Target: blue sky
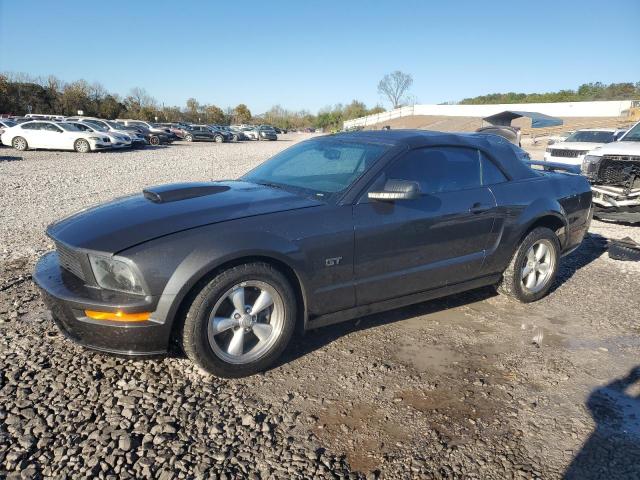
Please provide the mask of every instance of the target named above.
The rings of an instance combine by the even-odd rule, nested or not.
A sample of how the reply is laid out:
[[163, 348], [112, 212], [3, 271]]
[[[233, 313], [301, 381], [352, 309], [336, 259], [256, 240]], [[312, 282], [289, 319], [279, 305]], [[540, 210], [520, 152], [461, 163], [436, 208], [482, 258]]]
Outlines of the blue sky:
[[54, 74], [67, 82], [81, 78], [102, 83], [108, 90], [125, 95], [134, 86], [143, 87], [161, 103], [183, 106], [188, 97], [223, 107], [245, 102], [254, 113], [262, 113], [275, 103], [291, 109], [308, 109], [314, 112], [325, 106], [358, 98], [370, 106], [382, 101], [376, 85], [384, 74], [397, 69], [413, 74], [414, 82], [411, 92], [420, 103], [439, 103], [487, 93], [508, 91], [539, 92], [568, 88], [590, 81], [615, 82], [640, 81], [639, 41], [640, 7], [639, 0], [502, 2], [498, 1], [273, 1], [111, 1], [0, 0], [0, 70], [38, 75]]

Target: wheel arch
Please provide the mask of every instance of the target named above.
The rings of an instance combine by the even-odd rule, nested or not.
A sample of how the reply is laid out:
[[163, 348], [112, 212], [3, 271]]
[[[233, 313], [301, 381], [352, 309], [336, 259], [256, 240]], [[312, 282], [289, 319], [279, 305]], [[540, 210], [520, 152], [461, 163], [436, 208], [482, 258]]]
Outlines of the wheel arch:
[[534, 219], [533, 218], [522, 232], [518, 242], [519, 246], [529, 233], [535, 229], [541, 227], [547, 228], [555, 232], [558, 237], [561, 247], [564, 247], [566, 240], [566, 231], [567, 223], [564, 217], [557, 213], [550, 211], [542, 214]]
[[307, 320], [307, 297], [304, 286], [304, 282], [300, 275], [293, 266], [279, 255], [271, 253], [260, 252], [260, 253], [240, 255], [233, 258], [229, 258], [211, 264], [194, 274], [185, 284], [184, 288], [175, 296], [167, 313], [166, 320], [170, 329], [170, 346], [175, 345], [179, 337], [186, 314], [193, 300], [206, 284], [223, 271], [236, 266], [251, 263], [265, 263], [270, 265], [286, 277], [294, 291], [299, 308], [296, 321], [296, 329], [301, 330], [305, 328]]
[[556, 199], [550, 198], [541, 198], [530, 204], [521, 214], [518, 222], [520, 226], [516, 244], [516, 248], [520, 245], [526, 236], [534, 229], [540, 227], [545, 227], [550, 229], [556, 233], [560, 242], [561, 248], [564, 248], [567, 237], [567, 230], [568, 224], [565, 211], [561, 204]]

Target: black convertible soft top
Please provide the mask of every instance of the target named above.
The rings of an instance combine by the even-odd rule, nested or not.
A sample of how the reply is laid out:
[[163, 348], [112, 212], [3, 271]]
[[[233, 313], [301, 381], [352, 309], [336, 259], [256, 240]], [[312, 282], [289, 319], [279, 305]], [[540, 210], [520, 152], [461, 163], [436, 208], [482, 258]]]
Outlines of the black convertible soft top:
[[453, 133], [422, 130], [400, 129], [398, 130], [379, 130], [348, 132], [344, 132], [324, 137], [348, 141], [378, 142], [393, 145], [406, 145], [409, 149], [434, 146], [454, 146], [475, 148], [483, 151], [500, 163], [509, 176], [514, 180], [534, 177], [539, 175], [520, 159], [517, 153], [519, 148], [498, 135], [479, 133]]

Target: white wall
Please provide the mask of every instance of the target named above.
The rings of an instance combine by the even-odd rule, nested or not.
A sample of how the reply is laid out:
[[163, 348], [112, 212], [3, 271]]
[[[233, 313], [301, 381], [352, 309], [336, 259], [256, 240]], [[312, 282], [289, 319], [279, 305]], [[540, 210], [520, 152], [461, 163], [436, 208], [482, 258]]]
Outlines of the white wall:
[[590, 102], [533, 103], [519, 104], [473, 105], [417, 105], [404, 107], [390, 111], [346, 121], [344, 123], [344, 129], [356, 126], [364, 126], [383, 122], [391, 119], [415, 115], [447, 116], [484, 117], [508, 110], [536, 112], [557, 117], [617, 117], [630, 108], [632, 101], [596, 101]]

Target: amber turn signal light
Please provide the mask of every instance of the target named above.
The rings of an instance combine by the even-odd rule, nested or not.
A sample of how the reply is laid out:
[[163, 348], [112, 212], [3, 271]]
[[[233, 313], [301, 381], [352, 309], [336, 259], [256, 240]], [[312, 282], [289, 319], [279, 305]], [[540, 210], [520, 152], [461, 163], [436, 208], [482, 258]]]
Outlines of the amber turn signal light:
[[89, 310], [85, 310], [85, 315], [89, 318], [97, 320], [119, 321], [126, 322], [136, 322], [145, 321], [149, 320], [151, 312], [131, 313], [126, 313], [119, 310], [115, 312], [106, 312]]

